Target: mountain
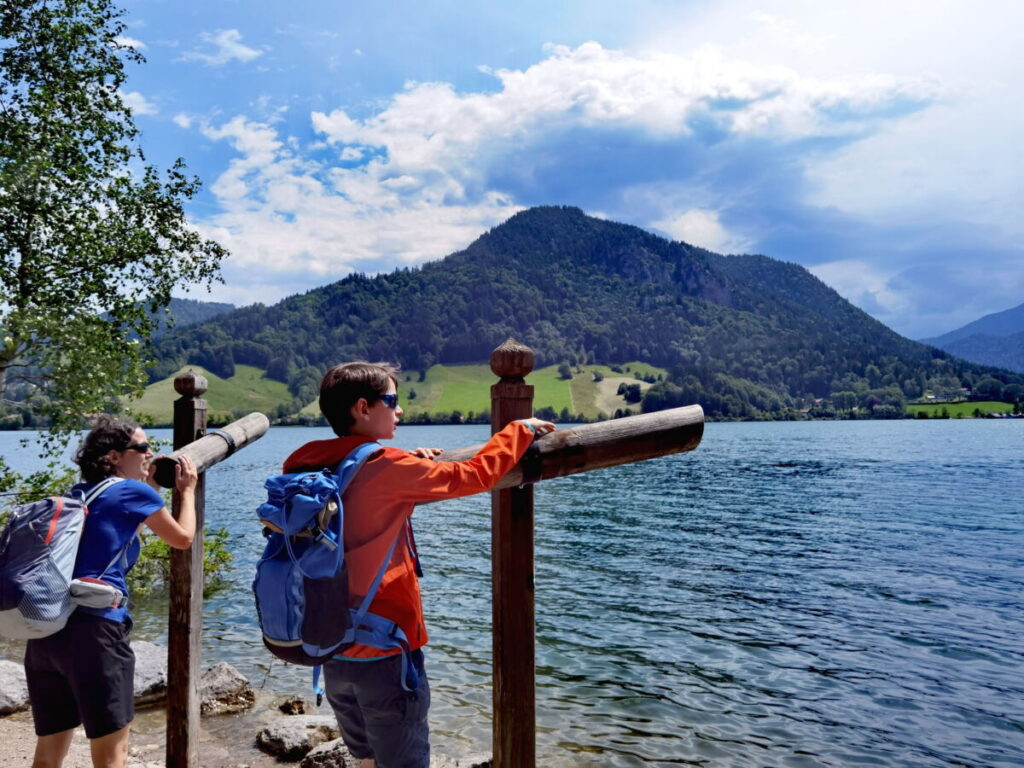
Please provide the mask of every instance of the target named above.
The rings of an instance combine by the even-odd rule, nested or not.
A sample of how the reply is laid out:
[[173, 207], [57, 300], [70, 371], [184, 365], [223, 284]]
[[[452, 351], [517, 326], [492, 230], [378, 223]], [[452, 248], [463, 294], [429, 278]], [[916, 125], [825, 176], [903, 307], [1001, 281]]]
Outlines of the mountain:
[[[228, 303], [210, 302], [189, 299], [171, 298], [168, 308], [169, 313], [174, 322], [174, 327], [179, 329], [207, 321], [236, 309], [234, 305]], [[168, 329], [168, 323], [162, 319], [154, 333], [155, 338], [165, 335]]]
[[[314, 399], [323, 369], [346, 359], [395, 360], [407, 369], [424, 370], [433, 364], [484, 363], [495, 346], [511, 335], [535, 349], [538, 366], [561, 363], [618, 363], [635, 359], [668, 369], [670, 376], [647, 391], [644, 408], [657, 408], [684, 402], [701, 402], [712, 417], [741, 418], [782, 414], [838, 393], [842, 402], [902, 414], [905, 400], [933, 392], [958, 391], [986, 372], [935, 349], [901, 337], [849, 303], [800, 266], [757, 255], [723, 256], [680, 242], [671, 242], [633, 226], [589, 217], [575, 207], [541, 207], [524, 211], [483, 235], [464, 250], [435, 262], [374, 277], [357, 274], [269, 306], [247, 306], [192, 327], [172, 331], [158, 344], [154, 381], [191, 362], [229, 378], [236, 363], [262, 367], [270, 378], [287, 382], [298, 406]], [[1024, 382], [1001, 373], [1003, 384]]]
[[930, 344], [941, 348], [943, 344], [947, 344], [974, 336], [1006, 337], [1024, 332], [1024, 303], [1016, 307], [984, 316], [957, 329], [936, 337], [921, 340], [922, 343]]
[[977, 363], [1024, 373], [1024, 303], [1011, 309], [987, 315], [960, 328], [940, 336], [922, 340], [922, 342], [940, 348], [958, 357]]

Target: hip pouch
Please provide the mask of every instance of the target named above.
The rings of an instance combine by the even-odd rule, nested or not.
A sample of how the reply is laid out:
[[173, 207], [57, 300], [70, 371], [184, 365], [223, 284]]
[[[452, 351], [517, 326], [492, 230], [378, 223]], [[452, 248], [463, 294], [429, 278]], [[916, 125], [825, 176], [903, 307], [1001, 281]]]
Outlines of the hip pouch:
[[97, 609], [118, 608], [125, 603], [125, 595], [119, 588], [98, 578], [86, 577], [81, 577], [72, 580], [70, 584], [71, 602], [78, 606]]

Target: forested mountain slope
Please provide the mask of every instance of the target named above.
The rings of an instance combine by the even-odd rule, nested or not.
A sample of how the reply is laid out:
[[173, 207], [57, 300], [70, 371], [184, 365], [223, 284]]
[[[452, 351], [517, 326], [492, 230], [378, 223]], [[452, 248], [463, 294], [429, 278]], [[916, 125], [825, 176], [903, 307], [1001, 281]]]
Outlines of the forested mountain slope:
[[521, 212], [476, 240], [466, 249], [435, 262], [374, 277], [355, 275], [270, 306], [254, 305], [220, 316], [213, 321], [172, 332], [159, 344], [155, 380], [191, 361], [227, 376], [236, 362], [266, 368], [268, 376], [288, 383], [298, 403], [312, 400], [323, 368], [346, 359], [393, 360], [407, 369], [423, 369], [434, 363], [483, 363], [496, 345], [511, 335], [533, 347], [539, 364], [641, 360], [670, 369], [672, 379], [651, 389], [645, 407], [661, 407], [682, 401], [703, 403], [714, 416], [742, 417], [781, 412], [840, 391], [862, 398], [875, 391], [873, 406], [919, 396], [928, 388], [956, 389], [985, 373], [980, 369], [898, 335], [851, 305], [801, 267], [760, 256], [722, 256], [682, 243], [669, 241], [632, 226], [589, 217], [576, 208], [542, 207]]

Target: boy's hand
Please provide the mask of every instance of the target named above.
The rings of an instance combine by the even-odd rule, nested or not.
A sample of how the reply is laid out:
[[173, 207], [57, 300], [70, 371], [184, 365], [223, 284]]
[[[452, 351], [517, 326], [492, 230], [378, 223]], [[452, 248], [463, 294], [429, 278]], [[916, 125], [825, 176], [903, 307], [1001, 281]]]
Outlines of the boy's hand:
[[410, 452], [419, 458], [432, 459], [443, 452], [443, 449], [437, 448], [429, 448], [419, 447]]
[[525, 423], [532, 426], [538, 436], [546, 434], [553, 431], [557, 428], [555, 424], [535, 417], [521, 420]]

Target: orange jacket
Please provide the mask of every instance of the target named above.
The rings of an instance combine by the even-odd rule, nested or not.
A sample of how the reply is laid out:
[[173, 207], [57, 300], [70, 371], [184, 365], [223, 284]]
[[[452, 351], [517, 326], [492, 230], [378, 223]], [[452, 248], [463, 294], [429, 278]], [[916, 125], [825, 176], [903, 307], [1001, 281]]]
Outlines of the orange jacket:
[[[466, 496], [490, 490], [519, 460], [532, 442], [534, 434], [530, 427], [519, 421], [509, 424], [490, 439], [472, 459], [461, 462], [441, 462], [420, 458], [402, 449], [385, 447], [367, 460], [344, 494], [344, 544], [349, 573], [350, 607], [356, 607], [367, 592], [392, 542], [402, 534], [369, 611], [394, 621], [404, 630], [413, 651], [428, 641], [414, 559], [405, 540], [405, 528], [417, 502]], [[283, 465], [286, 473], [334, 466], [357, 446], [371, 439], [359, 436], [347, 436], [307, 443], [289, 456]], [[354, 658], [374, 658], [395, 653], [357, 644], [342, 654]]]

